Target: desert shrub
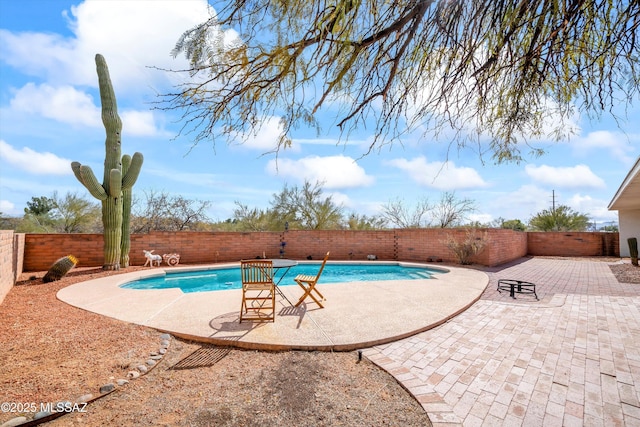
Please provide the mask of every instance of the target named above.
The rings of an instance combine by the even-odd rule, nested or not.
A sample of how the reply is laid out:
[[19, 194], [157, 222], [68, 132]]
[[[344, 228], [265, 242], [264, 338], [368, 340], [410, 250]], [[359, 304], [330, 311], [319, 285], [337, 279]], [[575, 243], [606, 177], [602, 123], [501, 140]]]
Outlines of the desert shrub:
[[486, 231], [482, 232], [476, 229], [467, 229], [463, 239], [452, 234], [447, 234], [444, 243], [455, 255], [459, 263], [465, 265], [471, 264], [471, 258], [476, 255], [481, 253], [488, 244], [490, 240]]

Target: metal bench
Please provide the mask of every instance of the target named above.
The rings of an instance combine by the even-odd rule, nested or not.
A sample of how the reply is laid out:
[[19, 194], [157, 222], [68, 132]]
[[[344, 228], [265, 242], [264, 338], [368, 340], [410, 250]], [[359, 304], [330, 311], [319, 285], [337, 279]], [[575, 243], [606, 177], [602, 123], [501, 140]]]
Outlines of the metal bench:
[[537, 300], [539, 300], [535, 289], [536, 285], [533, 283], [524, 281], [508, 279], [499, 279], [497, 288], [498, 292], [509, 291], [509, 296], [516, 300], [515, 293], [528, 294], [533, 294]]

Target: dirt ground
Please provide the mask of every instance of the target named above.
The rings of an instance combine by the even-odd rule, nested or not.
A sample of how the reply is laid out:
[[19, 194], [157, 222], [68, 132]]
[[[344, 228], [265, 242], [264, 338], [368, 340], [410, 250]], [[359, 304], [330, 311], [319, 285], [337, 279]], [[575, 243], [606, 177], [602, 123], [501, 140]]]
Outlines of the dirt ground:
[[[172, 338], [163, 359], [145, 375], [116, 387], [115, 391], [91, 402], [80, 412], [72, 412], [45, 424], [53, 426], [85, 425], [216, 426], [280, 425], [327, 426], [431, 426], [429, 418], [417, 401], [387, 373], [365, 359], [359, 362], [357, 352], [334, 353], [318, 352], [266, 352], [226, 349]], [[129, 372], [145, 362], [161, 349], [161, 332], [122, 322], [78, 309], [56, 300], [57, 290], [74, 283], [116, 273], [93, 269], [75, 269], [60, 281], [44, 284], [40, 279], [45, 272], [27, 274], [9, 293], [0, 307], [0, 342], [4, 347], [0, 354], [0, 402], [11, 402], [13, 407], [0, 412], [0, 424], [14, 417], [23, 416], [32, 419], [42, 403], [66, 401], [77, 402], [80, 397], [100, 397], [100, 387], [126, 378]], [[120, 272], [129, 272], [141, 267], [132, 267]]]

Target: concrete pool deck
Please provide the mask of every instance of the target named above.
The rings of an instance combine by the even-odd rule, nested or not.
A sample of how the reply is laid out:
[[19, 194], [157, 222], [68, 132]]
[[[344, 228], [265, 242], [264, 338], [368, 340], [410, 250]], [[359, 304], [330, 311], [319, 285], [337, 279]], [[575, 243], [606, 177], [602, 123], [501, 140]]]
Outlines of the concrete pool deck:
[[[60, 300], [82, 309], [124, 321], [154, 328], [187, 339], [242, 348], [266, 350], [306, 350], [347, 351], [387, 343], [428, 330], [445, 322], [468, 308], [480, 298], [489, 281], [487, 273], [470, 269], [414, 263], [399, 263], [412, 266], [418, 265], [448, 271], [436, 274], [430, 279], [328, 284], [319, 283], [319, 287], [326, 298], [325, 308], [321, 309], [310, 300], [296, 308], [278, 294], [276, 300], [276, 322], [239, 322], [241, 290], [185, 293], [178, 289], [148, 290], [123, 289], [119, 286], [130, 281], [165, 273], [164, 271], [184, 271], [206, 268], [206, 266], [157, 268], [102, 278], [75, 284], [60, 290], [57, 295]], [[294, 286], [279, 286], [287, 299], [295, 303], [302, 294], [301, 287]], [[238, 266], [234, 264], [216, 264], [216, 268]], [[293, 276], [284, 279], [291, 281]]]

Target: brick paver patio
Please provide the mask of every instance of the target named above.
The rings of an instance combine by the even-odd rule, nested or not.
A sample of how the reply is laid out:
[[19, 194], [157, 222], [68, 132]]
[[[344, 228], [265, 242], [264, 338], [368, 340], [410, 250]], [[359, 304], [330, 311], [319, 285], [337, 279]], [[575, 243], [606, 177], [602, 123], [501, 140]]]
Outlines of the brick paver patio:
[[[399, 341], [366, 349], [364, 355], [395, 376], [422, 404], [435, 426], [640, 426], [640, 285], [619, 284], [605, 262], [597, 261], [542, 258], [528, 258], [485, 271], [490, 275], [490, 282], [481, 299], [465, 312], [436, 328]], [[532, 295], [516, 295], [516, 301], [495, 289], [500, 278], [519, 279], [535, 283], [540, 302]]]

